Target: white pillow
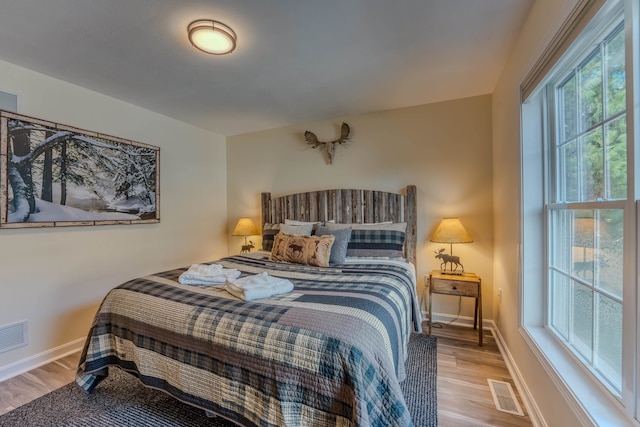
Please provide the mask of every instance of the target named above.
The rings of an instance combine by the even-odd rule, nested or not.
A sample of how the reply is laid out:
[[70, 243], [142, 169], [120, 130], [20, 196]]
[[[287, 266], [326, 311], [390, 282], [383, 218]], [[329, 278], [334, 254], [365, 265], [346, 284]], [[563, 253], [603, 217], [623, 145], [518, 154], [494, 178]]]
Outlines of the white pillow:
[[298, 235], [305, 235], [310, 236], [314, 225], [314, 223], [304, 223], [302, 224], [280, 224], [280, 231], [287, 234]]
[[[293, 220], [285, 219], [285, 224], [290, 225], [303, 225], [310, 224], [315, 225], [320, 224], [323, 222], [321, 221], [309, 222]], [[335, 220], [328, 220], [330, 221], [326, 221], [326, 223], [335, 223]]]
[[290, 225], [305, 225], [312, 224], [310, 225], [320, 224], [320, 221], [309, 222], [293, 220], [285, 219], [285, 223], [283, 224]]

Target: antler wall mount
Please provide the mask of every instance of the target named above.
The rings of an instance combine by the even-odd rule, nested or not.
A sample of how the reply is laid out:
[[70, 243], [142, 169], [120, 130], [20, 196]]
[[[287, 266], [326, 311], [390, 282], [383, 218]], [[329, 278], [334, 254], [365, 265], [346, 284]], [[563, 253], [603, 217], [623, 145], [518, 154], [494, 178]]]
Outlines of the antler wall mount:
[[339, 138], [335, 140], [327, 142], [323, 142], [319, 141], [317, 137], [314, 133], [309, 131], [305, 131], [304, 137], [308, 144], [312, 146], [313, 149], [320, 148], [320, 149], [325, 148], [327, 153], [329, 164], [332, 164], [333, 158], [335, 154], [335, 150], [336, 144], [342, 144], [349, 140], [350, 128], [348, 124], [342, 122], [341, 129], [341, 134]]

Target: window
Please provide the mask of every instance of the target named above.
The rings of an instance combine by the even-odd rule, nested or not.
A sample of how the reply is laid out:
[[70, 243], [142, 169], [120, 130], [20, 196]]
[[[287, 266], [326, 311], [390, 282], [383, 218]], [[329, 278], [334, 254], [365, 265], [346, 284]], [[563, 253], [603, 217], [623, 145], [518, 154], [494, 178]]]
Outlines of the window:
[[637, 103], [640, 78], [635, 67], [640, 49], [640, 2], [609, 0], [596, 12], [564, 52], [522, 103], [522, 304], [522, 334], [569, 397], [579, 401], [575, 408], [589, 412], [584, 421], [595, 420], [603, 425], [628, 425], [639, 418], [640, 396], [638, 392], [640, 333], [638, 310], [638, 215], [636, 204], [640, 196], [636, 166], [640, 146], [630, 129], [640, 130], [639, 113], [627, 107]]
[[600, 43], [587, 53], [579, 64], [561, 75], [557, 82], [549, 82], [551, 94], [548, 98], [549, 123], [555, 123], [555, 131], [550, 139], [548, 213], [548, 302], [547, 311], [548, 325], [576, 356], [610, 387], [615, 394], [620, 395], [622, 388], [622, 352], [623, 262], [624, 218], [627, 195], [625, 47], [623, 25], [619, 24], [612, 31], [608, 32]]

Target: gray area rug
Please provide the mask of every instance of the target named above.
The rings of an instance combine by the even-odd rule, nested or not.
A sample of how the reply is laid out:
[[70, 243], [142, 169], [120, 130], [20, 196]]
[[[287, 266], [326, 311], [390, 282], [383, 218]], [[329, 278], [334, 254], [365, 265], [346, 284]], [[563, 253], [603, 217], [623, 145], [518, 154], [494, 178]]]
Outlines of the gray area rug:
[[[91, 395], [87, 395], [72, 383], [18, 408], [0, 417], [0, 427], [60, 427], [105, 427], [109, 426], [190, 427], [210, 426], [215, 427], [230, 427], [236, 425], [221, 419], [207, 417], [203, 411], [180, 402], [161, 391], [146, 388], [133, 376], [118, 369], [111, 369], [109, 377], [100, 384]], [[437, 427], [437, 404], [436, 375], [437, 363], [436, 340], [423, 334], [413, 333], [410, 339], [408, 357], [406, 364], [407, 378], [402, 384], [403, 393], [416, 427]]]

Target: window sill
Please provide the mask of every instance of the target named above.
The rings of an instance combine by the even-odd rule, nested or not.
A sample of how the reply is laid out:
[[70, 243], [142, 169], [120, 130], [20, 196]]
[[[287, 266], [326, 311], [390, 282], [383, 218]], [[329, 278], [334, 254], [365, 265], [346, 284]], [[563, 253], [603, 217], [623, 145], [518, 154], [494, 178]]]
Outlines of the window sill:
[[552, 380], [583, 425], [603, 426], [612, 425], [623, 427], [639, 425], [626, 415], [622, 406], [604, 387], [596, 382], [590, 374], [577, 365], [561, 346], [551, 332], [540, 326], [520, 328], [520, 332], [523, 337]]

